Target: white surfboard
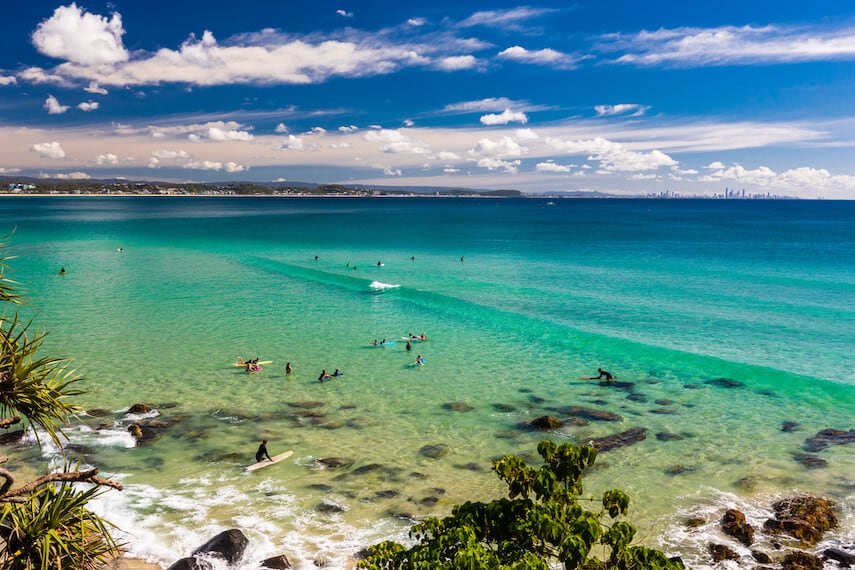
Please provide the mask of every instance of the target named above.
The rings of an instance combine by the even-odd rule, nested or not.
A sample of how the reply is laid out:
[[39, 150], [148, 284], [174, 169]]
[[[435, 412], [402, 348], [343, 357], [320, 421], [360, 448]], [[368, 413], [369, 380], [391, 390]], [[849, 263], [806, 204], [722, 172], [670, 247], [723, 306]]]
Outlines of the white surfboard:
[[287, 451], [274, 456], [269, 460], [265, 459], [247, 467], [246, 470], [249, 471], [254, 471], [268, 466], [273, 465], [286, 459], [292, 455], [294, 451]]

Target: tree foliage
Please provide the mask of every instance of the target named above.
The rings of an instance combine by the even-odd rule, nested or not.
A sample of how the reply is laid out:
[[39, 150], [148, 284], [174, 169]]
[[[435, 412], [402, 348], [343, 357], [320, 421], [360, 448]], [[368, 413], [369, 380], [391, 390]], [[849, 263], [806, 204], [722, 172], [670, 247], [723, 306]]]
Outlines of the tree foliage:
[[[390, 540], [368, 548], [369, 555], [356, 566], [365, 570], [422, 569], [472, 569], [529, 570], [553, 568], [560, 565], [567, 569], [596, 570], [619, 570], [642, 569], [676, 570], [684, 568], [679, 561], [673, 561], [660, 551], [640, 546], [630, 546], [636, 531], [634, 525], [618, 519], [627, 513], [630, 497], [616, 488], [603, 493], [600, 510], [590, 511], [582, 507], [582, 473], [595, 462], [597, 451], [592, 447], [542, 441], [537, 449], [544, 462], [540, 467], [529, 466], [519, 456], [507, 455], [493, 462], [493, 470], [508, 486], [508, 498], [499, 498], [488, 503], [468, 502], [454, 507], [450, 516], [443, 518], [428, 518], [412, 527], [409, 533], [416, 542], [410, 549]], [[603, 560], [594, 553], [603, 553]]]
[[[121, 488], [120, 484], [98, 476], [98, 469], [73, 469], [66, 463], [63, 471], [48, 473], [18, 486], [15, 474], [4, 466], [9, 458], [0, 455], [0, 567], [18, 570], [78, 569], [85, 570], [104, 567], [107, 561], [121, 553], [121, 548], [110, 535], [111, 524], [88, 510], [85, 505], [105, 487]], [[61, 447], [66, 436], [63, 430], [70, 416], [79, 410], [68, 399], [84, 392], [76, 387], [83, 378], [68, 368], [66, 359], [41, 356], [40, 351], [45, 337], [44, 333], [32, 330], [32, 321], [22, 322], [17, 312], [9, 309], [23, 303], [17, 284], [8, 277], [10, 257], [0, 255], [0, 427], [7, 429], [16, 423], [32, 428], [40, 446], [39, 429]], [[7, 247], [8, 238], [0, 238], [0, 253]], [[90, 484], [83, 489], [79, 483]]]

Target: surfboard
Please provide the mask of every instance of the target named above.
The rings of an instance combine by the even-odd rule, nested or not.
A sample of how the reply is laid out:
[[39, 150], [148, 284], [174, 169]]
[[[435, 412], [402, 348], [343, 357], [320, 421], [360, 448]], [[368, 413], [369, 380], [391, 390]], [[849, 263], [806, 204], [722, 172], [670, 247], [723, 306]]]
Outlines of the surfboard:
[[268, 466], [273, 465], [286, 459], [292, 455], [293, 451], [290, 450], [279, 454], [272, 457], [272, 460], [264, 460], [251, 465], [246, 468], [247, 471], [254, 471]]
[[[255, 364], [262, 365], [268, 365], [273, 363], [273, 361], [259, 361], [259, 362]], [[247, 363], [240, 363], [234, 362], [236, 363], [231, 364], [236, 367], [245, 367]]]
[[403, 341], [419, 342], [423, 342], [427, 340], [417, 337], [408, 337], [402, 336], [401, 339]]

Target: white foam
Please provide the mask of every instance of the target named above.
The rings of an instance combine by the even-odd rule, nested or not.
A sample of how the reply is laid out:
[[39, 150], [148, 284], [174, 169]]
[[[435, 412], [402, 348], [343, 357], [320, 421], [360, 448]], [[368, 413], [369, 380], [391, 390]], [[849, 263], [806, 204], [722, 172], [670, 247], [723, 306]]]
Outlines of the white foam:
[[385, 283], [378, 281], [374, 281], [368, 286], [371, 288], [377, 290], [381, 290], [398, 288], [402, 285], [399, 284], [391, 284]]

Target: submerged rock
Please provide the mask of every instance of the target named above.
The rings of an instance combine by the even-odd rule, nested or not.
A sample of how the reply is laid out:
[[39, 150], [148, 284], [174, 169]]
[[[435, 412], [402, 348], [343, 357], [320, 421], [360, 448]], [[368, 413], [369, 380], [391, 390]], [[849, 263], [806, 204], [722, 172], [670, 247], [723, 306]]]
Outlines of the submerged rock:
[[516, 407], [512, 405], [508, 404], [500, 403], [494, 403], [492, 406], [495, 411], [500, 412], [511, 412], [516, 411]]
[[842, 445], [855, 442], [855, 429], [847, 431], [829, 428], [816, 433], [817, 434], [805, 440], [804, 449], [809, 452], [815, 452], [820, 451], [832, 445]]
[[745, 384], [736, 380], [728, 378], [719, 378], [707, 381], [706, 380], [705, 384], [729, 389], [737, 388], [741, 388], [745, 386]]
[[621, 421], [623, 418], [619, 415], [615, 413], [603, 410], [592, 409], [579, 406], [568, 406], [557, 409], [557, 411], [571, 417], [579, 417], [594, 421]]
[[288, 405], [293, 408], [299, 408], [306, 409], [323, 407], [325, 405], [324, 402], [316, 401], [301, 401], [297, 402], [289, 402]]
[[531, 420], [528, 424], [530, 426], [540, 430], [552, 430], [560, 428], [563, 424], [561, 420], [552, 416], [546, 415]]
[[599, 383], [599, 386], [613, 388], [625, 391], [632, 392], [634, 389], [635, 384], [633, 382], [621, 381], [615, 381], [608, 382], [610, 381], [603, 381]]
[[591, 440], [589, 444], [599, 451], [607, 451], [630, 445], [646, 439], [647, 428], [632, 428], [623, 432]]
[[666, 432], [658, 432], [655, 437], [660, 441], [677, 441], [685, 439], [682, 435], [676, 433]]
[[353, 459], [345, 458], [331, 457], [329, 458], [323, 458], [315, 460], [315, 464], [323, 468], [330, 469], [337, 469], [351, 467], [355, 461]]
[[420, 454], [426, 457], [434, 459], [438, 459], [446, 456], [449, 452], [448, 446], [441, 444], [434, 445], [428, 445], [424, 446], [419, 450]]
[[628, 395], [627, 395], [626, 399], [630, 401], [641, 402], [646, 402], [648, 401], [647, 397], [643, 394], [639, 393], [632, 393]]
[[807, 545], [812, 546], [819, 542], [824, 532], [836, 527], [838, 523], [837, 515], [834, 511], [834, 503], [826, 499], [809, 496], [803, 496], [776, 502], [772, 505], [775, 515], [775, 519], [768, 519], [764, 524], [764, 530], [771, 534], [785, 534]]
[[793, 431], [797, 429], [800, 425], [799, 423], [791, 421], [784, 421], [782, 424], [781, 431], [788, 433]]
[[816, 455], [804, 453], [798, 453], [793, 455], [794, 460], [799, 463], [800, 463], [809, 469], [814, 469], [826, 467], [829, 463], [826, 460]]
[[443, 409], [448, 410], [446, 411], [465, 412], [471, 411], [475, 408], [470, 405], [460, 402], [450, 402], [442, 405]]

